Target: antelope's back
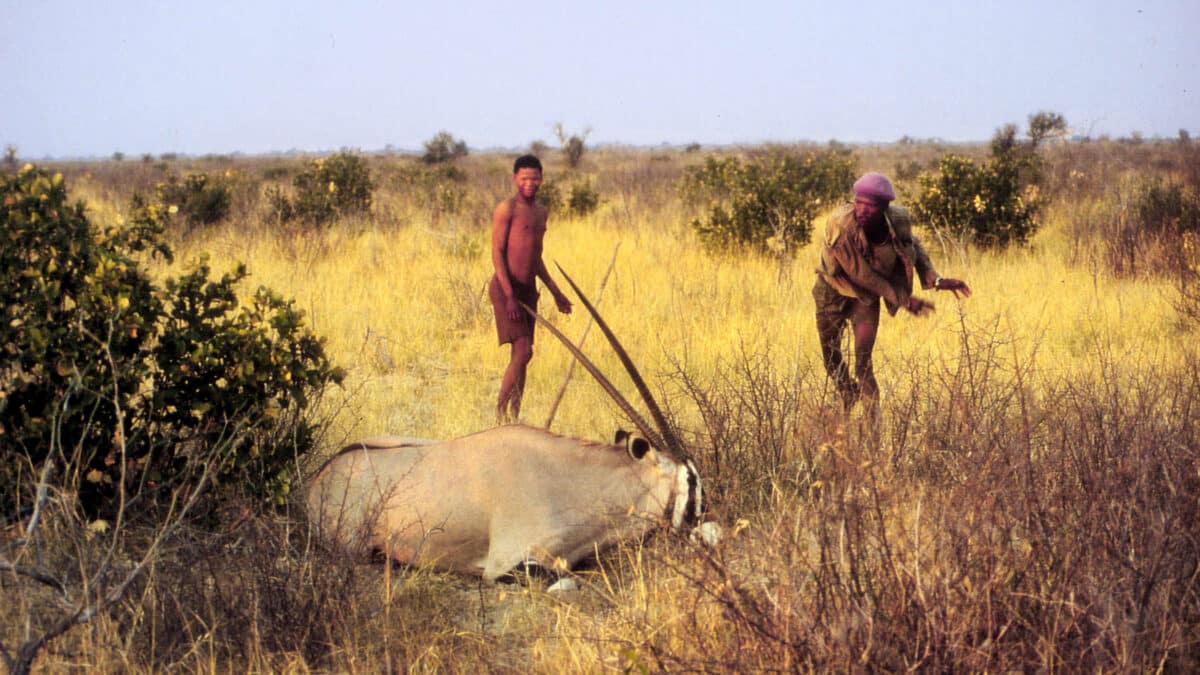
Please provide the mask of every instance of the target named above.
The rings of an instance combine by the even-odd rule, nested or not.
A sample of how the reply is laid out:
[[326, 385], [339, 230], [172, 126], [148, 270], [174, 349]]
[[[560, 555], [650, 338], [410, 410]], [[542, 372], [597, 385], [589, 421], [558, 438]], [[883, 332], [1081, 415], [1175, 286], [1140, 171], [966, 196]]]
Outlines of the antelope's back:
[[346, 449], [328, 462], [309, 485], [308, 504], [324, 534], [356, 551], [380, 548], [399, 560], [433, 564], [441, 568], [493, 577], [509, 569], [532, 551], [575, 561], [594, 546], [648, 527], [647, 513], [662, 513], [671, 487], [656, 462], [634, 460], [621, 448], [556, 435], [514, 424], [451, 440], [436, 442], [395, 439], [389, 442], [370, 441]]

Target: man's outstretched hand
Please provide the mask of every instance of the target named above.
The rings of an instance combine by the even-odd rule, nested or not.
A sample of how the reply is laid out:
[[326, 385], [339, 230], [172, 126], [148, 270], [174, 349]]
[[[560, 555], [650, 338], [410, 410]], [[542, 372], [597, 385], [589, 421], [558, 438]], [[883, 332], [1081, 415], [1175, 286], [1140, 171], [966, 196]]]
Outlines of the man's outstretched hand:
[[955, 297], [959, 297], [959, 293], [962, 293], [962, 297], [971, 297], [971, 291], [967, 283], [959, 279], [947, 278], [941, 278], [937, 285], [937, 290], [947, 290], [954, 293]]
[[933, 303], [919, 298], [915, 296], [910, 296], [906, 310], [915, 315], [919, 316], [933, 312], [937, 309]]

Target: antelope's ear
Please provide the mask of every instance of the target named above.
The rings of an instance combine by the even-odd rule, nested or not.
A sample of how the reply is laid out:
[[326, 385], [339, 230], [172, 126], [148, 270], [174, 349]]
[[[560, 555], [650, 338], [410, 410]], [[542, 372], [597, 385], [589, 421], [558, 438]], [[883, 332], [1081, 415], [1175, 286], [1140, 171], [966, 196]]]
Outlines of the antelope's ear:
[[629, 432], [622, 429], [618, 429], [615, 434], [614, 444], [619, 445], [624, 444], [630, 436]]
[[649, 442], [642, 438], [638, 437], [633, 439], [632, 443], [629, 449], [629, 453], [635, 460], [641, 460], [651, 448]]

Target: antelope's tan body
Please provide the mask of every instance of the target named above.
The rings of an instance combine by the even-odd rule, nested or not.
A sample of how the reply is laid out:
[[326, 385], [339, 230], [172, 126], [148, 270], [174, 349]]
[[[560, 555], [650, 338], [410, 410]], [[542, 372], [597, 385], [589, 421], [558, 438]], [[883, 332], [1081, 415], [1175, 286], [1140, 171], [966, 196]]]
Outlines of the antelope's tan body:
[[323, 467], [310, 484], [307, 504], [322, 533], [354, 551], [382, 550], [395, 560], [494, 579], [525, 562], [536, 562], [545, 568], [565, 571], [589, 554], [620, 539], [638, 536], [667, 520], [678, 527], [688, 507], [699, 508], [699, 483], [692, 466], [646, 446], [639, 457], [624, 445], [613, 445], [560, 436], [526, 426], [507, 425], [452, 440], [438, 442], [390, 437], [369, 440], [346, 448]]

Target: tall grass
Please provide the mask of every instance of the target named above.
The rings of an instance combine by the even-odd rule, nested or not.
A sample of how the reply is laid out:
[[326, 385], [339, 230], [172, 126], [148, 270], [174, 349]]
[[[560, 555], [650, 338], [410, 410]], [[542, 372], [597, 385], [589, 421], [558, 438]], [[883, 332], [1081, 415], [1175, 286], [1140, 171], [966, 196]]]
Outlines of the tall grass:
[[[579, 170], [597, 176], [602, 209], [581, 220], [552, 217], [544, 254], [593, 294], [615, 251], [618, 261], [599, 306], [691, 441], [729, 538], [714, 550], [662, 537], [602, 555], [580, 592], [561, 596], [343, 560], [310, 539], [299, 513], [250, 516], [219, 536], [200, 536], [160, 564], [122, 610], [60, 641], [42, 663], [54, 669], [81, 662], [104, 670], [462, 670], [482, 668], [545, 672], [615, 670], [1190, 670], [1200, 666], [1200, 437], [1200, 366], [1193, 334], [1177, 319], [1169, 279], [1113, 276], [1102, 262], [1078, 253], [1088, 240], [1071, 215], [1103, 191], [1058, 191], [1044, 227], [1027, 249], [985, 254], [923, 233], [941, 274], [967, 279], [976, 293], [968, 301], [937, 293], [938, 312], [929, 318], [884, 317], [875, 354], [883, 395], [883, 427], [873, 434], [858, 416], [842, 417], [819, 364], [811, 295], [814, 247], [790, 261], [704, 254], [674, 193], [674, 179], [696, 155], [611, 149], [588, 154]], [[384, 433], [442, 438], [490, 427], [507, 351], [496, 346], [487, 294], [489, 208], [508, 191], [506, 158], [474, 155], [465, 162], [470, 207], [438, 219], [378, 181], [374, 216], [317, 231], [276, 231], [250, 211], [181, 243], [181, 261], [208, 250], [220, 261], [248, 261], [254, 280], [295, 298], [348, 376], [341, 396], [327, 397], [336, 441]], [[555, 431], [606, 439], [623, 420], [597, 387], [577, 377], [557, 412]], [[539, 331], [523, 411], [525, 422], [543, 424], [570, 357]], [[934, 153], [922, 145], [860, 151], [862, 167], [884, 170]], [[1114, 162], [1095, 145], [1051, 157], [1087, 175], [1108, 175]], [[82, 179], [82, 189], [100, 218], [116, 218], [121, 209], [104, 179]], [[585, 348], [610, 375], [621, 367], [595, 336]], [[571, 336], [583, 332], [583, 315], [559, 316], [544, 302], [551, 319]], [[6, 641], [21, 630], [10, 611], [2, 630]], [[395, 169], [386, 158], [375, 160], [382, 176]]]

